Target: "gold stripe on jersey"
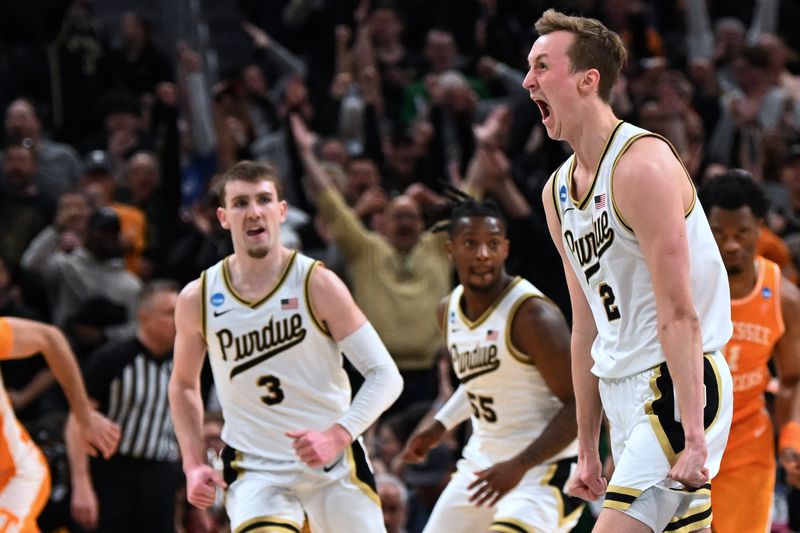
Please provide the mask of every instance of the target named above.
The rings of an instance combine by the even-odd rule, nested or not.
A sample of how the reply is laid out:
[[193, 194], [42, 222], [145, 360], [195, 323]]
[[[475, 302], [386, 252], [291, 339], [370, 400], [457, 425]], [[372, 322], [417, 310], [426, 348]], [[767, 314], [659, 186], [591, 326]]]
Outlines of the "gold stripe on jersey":
[[569, 198], [577, 208], [583, 210], [588, 204], [598, 179], [599, 171], [608, 152], [612, 144], [624, 121], [619, 121], [609, 136], [601, 155], [598, 161], [592, 181], [590, 185], [578, 201], [575, 200], [572, 191], [573, 178], [577, 157], [573, 157], [571, 166], [567, 174], [566, 184]]
[[250, 519], [238, 526], [233, 533], [254, 533], [279, 532], [284, 533], [288, 531], [297, 533], [301, 533], [301, 526], [295, 522], [275, 516], [268, 515]]
[[547, 486], [552, 490], [557, 502], [559, 521], [559, 528], [572, 521], [577, 519], [582, 513], [586, 503], [576, 497], [570, 496], [565, 493], [565, 486], [572, 472], [573, 467], [576, 461], [575, 457], [569, 457], [560, 460], [550, 465], [542, 480], [542, 485]]
[[457, 311], [460, 317], [469, 330], [473, 330], [480, 326], [494, 311], [498, 305], [502, 302], [504, 298], [522, 279], [521, 277], [517, 276], [507, 286], [485, 311], [473, 323], [463, 312], [460, 301], [456, 302]]
[[607, 488], [603, 505], [604, 508], [609, 508], [622, 511], [627, 510], [642, 493], [643, 491], [637, 489], [614, 485], [609, 485]]
[[711, 484], [707, 483], [697, 489], [681, 488], [670, 488], [671, 491], [680, 492], [685, 494], [698, 495], [704, 495], [711, 496]]
[[318, 261], [315, 261], [308, 270], [304, 284], [304, 295], [310, 316], [314, 325], [318, 328], [320, 332], [329, 337], [332, 337], [331, 333], [325, 325], [323, 320], [319, 319], [313, 307], [310, 295], [310, 284], [313, 271], [319, 266], [323, 266], [322, 262]]
[[508, 533], [536, 533], [535, 528], [519, 520], [511, 518], [496, 518], [491, 524], [489, 528], [489, 532]]
[[257, 308], [265, 302], [274, 294], [278, 291], [284, 282], [296, 258], [297, 251], [293, 250], [290, 258], [283, 270], [275, 287], [265, 296], [256, 302], [252, 302], [246, 299], [237, 292], [232, 283], [229, 267], [229, 262], [230, 256], [223, 259], [222, 268], [223, 280], [226, 287], [230, 294], [241, 303], [251, 308]]
[[710, 498], [705, 504], [693, 508], [686, 514], [680, 517], [674, 517], [663, 531], [673, 533], [687, 533], [699, 530], [711, 524], [712, 520], [712, 512]]
[[[706, 407], [712, 407], [716, 410], [712, 421], [705, 427], [706, 433], [709, 428], [715, 424], [719, 417], [721, 410], [720, 400], [722, 397], [722, 381], [718, 367], [711, 354], [704, 354], [705, 361], [708, 363], [712, 370], [714, 375], [714, 385], [716, 385], [716, 394], [711, 397], [716, 399], [716, 406], [708, 405], [708, 400], [709, 396], [706, 392]], [[704, 384], [708, 387], [704, 378]]]
[[201, 287], [201, 308], [202, 312], [201, 327], [201, 334], [204, 341], [206, 340], [207, 324], [207, 317], [206, 300], [207, 296], [206, 281], [206, 270], [203, 270], [201, 273], [199, 282]]
[[[681, 422], [675, 420], [676, 402], [673, 381], [666, 362], [656, 366], [650, 379], [650, 387], [653, 393], [653, 398], [645, 403], [644, 409], [649, 419], [653, 430], [666, 457], [671, 465], [675, 464], [678, 455], [683, 451], [685, 444], [683, 429]], [[719, 370], [711, 354], [704, 354], [703, 365], [703, 382], [705, 389], [705, 403], [703, 411], [704, 432], [707, 432], [717, 421], [721, 412], [722, 384]]]
[[633, 235], [634, 232], [621, 213], [615, 200], [613, 182], [616, 167], [620, 159], [629, 148], [632, 143], [638, 139], [645, 137], [654, 137], [660, 139], [666, 143], [684, 170], [686, 176], [692, 188], [692, 200], [688, 208], [685, 210], [684, 217], [688, 218], [695, 206], [697, 201], [697, 193], [696, 188], [686, 167], [673, 145], [664, 137], [658, 134], [650, 132], [636, 134], [630, 138], [621, 149], [612, 166], [609, 181], [609, 190], [611, 198], [611, 205], [621, 225]]
[[364, 492], [366, 496], [381, 508], [381, 504], [379, 496], [372, 487], [360, 479], [357, 474], [357, 467], [354, 456], [352, 447], [357, 445], [360, 446], [360, 442], [356, 440], [351, 445], [346, 447], [345, 452], [350, 471], [349, 476], [352, 483]]
[[541, 296], [534, 294], [523, 294], [512, 306], [507, 316], [505, 332], [505, 340], [508, 351], [515, 359], [524, 364], [534, 365], [531, 357], [515, 347], [512, 340], [512, 331], [514, 319], [517, 311], [525, 302], [531, 298], [541, 298]]
[[566, 161], [561, 163], [554, 173], [552, 174], [550, 179], [551, 183], [551, 193], [553, 201], [553, 206], [558, 218], [560, 224], [562, 221], [562, 216], [560, 204], [560, 200], [556, 191], [556, 188], [560, 171]]

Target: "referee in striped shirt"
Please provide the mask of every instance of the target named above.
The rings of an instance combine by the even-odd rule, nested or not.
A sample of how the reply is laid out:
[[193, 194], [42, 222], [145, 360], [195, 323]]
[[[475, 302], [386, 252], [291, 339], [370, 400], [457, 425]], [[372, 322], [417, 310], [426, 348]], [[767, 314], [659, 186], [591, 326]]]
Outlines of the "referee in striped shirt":
[[148, 283], [141, 293], [138, 311], [138, 324], [135, 338], [107, 343], [94, 353], [84, 369], [84, 377], [89, 395], [98, 403], [98, 409], [121, 427], [122, 433], [117, 454], [107, 461], [97, 458], [88, 458], [75, 439], [71, 422], [67, 428], [67, 445], [72, 477], [72, 515], [80, 526], [89, 530], [118, 533], [146, 531], [150, 533], [174, 532], [175, 494], [182, 483], [177, 444], [169, 411], [167, 389], [172, 366], [172, 352], [175, 335], [174, 310], [178, 292], [177, 284], [161, 280]]

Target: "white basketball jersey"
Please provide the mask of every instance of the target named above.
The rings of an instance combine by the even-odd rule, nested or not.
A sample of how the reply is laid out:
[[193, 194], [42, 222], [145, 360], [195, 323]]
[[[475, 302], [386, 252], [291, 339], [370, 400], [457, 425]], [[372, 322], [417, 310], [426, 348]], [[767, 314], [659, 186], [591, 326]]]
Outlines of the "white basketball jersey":
[[[550, 390], [537, 368], [522, 354], [513, 347], [511, 341], [511, 328], [515, 312], [524, 301], [532, 297], [543, 297], [542, 293], [526, 280], [517, 276], [483, 315], [473, 322], [464, 315], [461, 306], [463, 286], [456, 287], [449, 297], [446, 312], [445, 340], [450, 354], [454, 370], [466, 392], [470, 402], [473, 433], [463, 451], [463, 457], [485, 467], [497, 462], [511, 458], [525, 448], [538, 437], [563, 404]], [[570, 445], [547, 461], [577, 455], [577, 444], [574, 440]]]
[[313, 316], [308, 298], [310, 275], [319, 263], [295, 251], [276, 288], [259, 302], [249, 302], [238, 295], [232, 285], [227, 258], [205, 271], [201, 277], [204, 314], [204, 332], [215, 383], [225, 422], [222, 433], [222, 440], [239, 451], [274, 460], [294, 461], [297, 457], [285, 432], [301, 429], [325, 430], [343, 414], [350, 404], [351, 391], [348, 379], [342, 367], [343, 360], [337, 345]]
[[[662, 137], [621, 121], [612, 133], [599, 162], [594, 181], [580, 201], [575, 200], [571, 190], [575, 156], [568, 158], [555, 173], [552, 182], [553, 201], [562, 225], [562, 239], [567, 255], [592, 310], [598, 333], [592, 348], [594, 363], [592, 372], [599, 377], [612, 378], [626, 377], [665, 362], [662, 348], [657, 336], [657, 318], [655, 298], [649, 272], [636, 236], [617, 211], [612, 192], [612, 178], [617, 162], [634, 140], [647, 136], [654, 136], [665, 140], [680, 161], [673, 147]], [[720, 255], [705, 215], [696, 197], [686, 215], [686, 227], [690, 256], [690, 272], [693, 301], [701, 324], [703, 352], [718, 351], [726, 344], [732, 332], [728, 281]], [[691, 179], [687, 174], [674, 179]]]

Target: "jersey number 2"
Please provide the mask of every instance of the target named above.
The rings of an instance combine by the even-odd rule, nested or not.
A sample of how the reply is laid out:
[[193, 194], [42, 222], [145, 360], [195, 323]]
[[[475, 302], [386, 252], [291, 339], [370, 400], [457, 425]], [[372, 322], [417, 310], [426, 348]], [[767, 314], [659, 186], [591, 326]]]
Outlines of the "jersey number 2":
[[266, 375], [259, 377], [256, 384], [260, 387], [265, 387], [267, 391], [267, 395], [261, 396], [261, 401], [270, 406], [277, 404], [283, 401], [284, 395], [279, 378], [272, 375]]
[[607, 283], [601, 283], [598, 288], [598, 291], [602, 299], [606, 314], [609, 321], [613, 321], [619, 319], [621, 316], [618, 308], [615, 304], [615, 296], [612, 288]]

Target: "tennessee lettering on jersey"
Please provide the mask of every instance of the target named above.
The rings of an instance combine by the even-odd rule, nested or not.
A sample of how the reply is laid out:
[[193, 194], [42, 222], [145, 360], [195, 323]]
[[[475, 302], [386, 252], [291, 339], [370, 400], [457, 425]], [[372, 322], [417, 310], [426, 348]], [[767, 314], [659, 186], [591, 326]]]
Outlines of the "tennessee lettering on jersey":
[[761, 257], [756, 257], [757, 279], [753, 289], [747, 296], [731, 301], [731, 314], [734, 326], [733, 336], [723, 351], [731, 371], [734, 388], [734, 403], [733, 420], [727, 450], [734, 450], [752, 436], [754, 430], [762, 431], [771, 424], [766, 410], [764, 396], [770, 377], [767, 366], [776, 344], [785, 331], [781, 309], [780, 294], [781, 273], [778, 265]]
[[733, 320], [733, 328], [732, 341], [743, 342], [749, 342], [765, 346], [771, 346], [773, 342], [771, 339], [772, 335], [772, 328], [758, 324]]

